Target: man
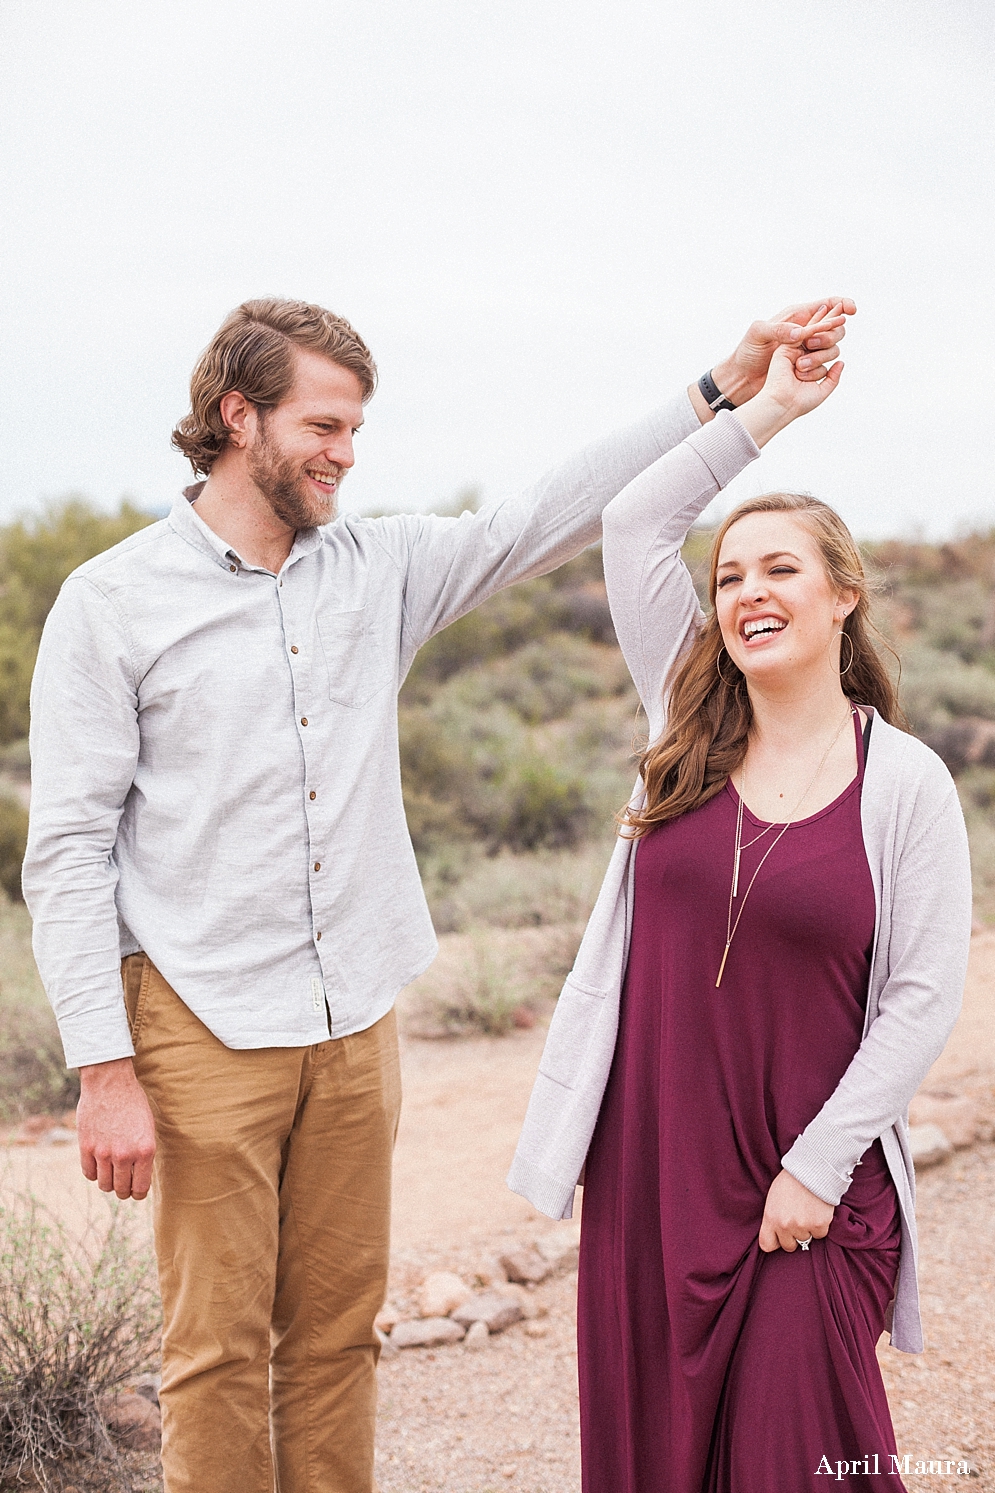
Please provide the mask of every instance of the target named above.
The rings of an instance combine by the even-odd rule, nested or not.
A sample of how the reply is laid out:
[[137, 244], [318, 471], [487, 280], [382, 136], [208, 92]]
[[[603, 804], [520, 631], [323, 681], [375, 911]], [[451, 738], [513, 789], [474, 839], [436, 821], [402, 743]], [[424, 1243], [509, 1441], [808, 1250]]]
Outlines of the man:
[[[83, 566], [66, 582], [45, 627], [32, 694], [33, 808], [24, 880], [39, 967], [60, 1023], [68, 1064], [80, 1067], [79, 1145], [84, 1174], [121, 1198], [146, 1196], [154, 1175], [154, 1224], [163, 1303], [163, 1464], [167, 1493], [273, 1493], [365, 1493], [372, 1489], [377, 1338], [372, 1321], [383, 1300], [388, 1259], [390, 1163], [400, 1097], [393, 999], [431, 961], [436, 947], [404, 821], [397, 748], [396, 693], [417, 650], [428, 638], [506, 584], [550, 570], [598, 537], [601, 509], [625, 484], [713, 413], [698, 386], [620, 435], [596, 443], [524, 494], [454, 520], [415, 514], [375, 520], [336, 515], [337, 495], [376, 375], [370, 352], [348, 323], [315, 305], [259, 299], [233, 311], [195, 367], [189, 413], [173, 437], [206, 481], [187, 491], [167, 517]], [[761, 386], [772, 352], [824, 303], [812, 303], [753, 326], [732, 357], [712, 371], [718, 392], [739, 403]], [[808, 338], [808, 374], [815, 379], [835, 357], [842, 315]]]

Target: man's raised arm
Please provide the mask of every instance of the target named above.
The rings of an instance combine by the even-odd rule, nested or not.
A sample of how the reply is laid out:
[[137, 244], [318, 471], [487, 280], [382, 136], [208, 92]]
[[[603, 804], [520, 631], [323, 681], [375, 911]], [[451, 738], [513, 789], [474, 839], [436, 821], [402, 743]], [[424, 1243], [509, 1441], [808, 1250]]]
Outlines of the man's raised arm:
[[[631, 480], [711, 418], [722, 405], [713, 397], [714, 409], [696, 383], [688, 390], [625, 430], [593, 442], [521, 494], [491, 503], [475, 514], [455, 520], [426, 515], [403, 520], [409, 540], [406, 565], [404, 667], [428, 638], [506, 586], [553, 570], [600, 537], [601, 511]], [[843, 297], [827, 298], [790, 307], [773, 320], [754, 322], [733, 353], [710, 371], [715, 393], [738, 406], [761, 390], [774, 350], [782, 344], [797, 345], [805, 335], [804, 378], [818, 380], [837, 355], [837, 345], [844, 334], [846, 315], [855, 313], [855, 303]], [[821, 312], [823, 319], [805, 334], [803, 329]], [[840, 315], [828, 315], [837, 304], [843, 306]]]

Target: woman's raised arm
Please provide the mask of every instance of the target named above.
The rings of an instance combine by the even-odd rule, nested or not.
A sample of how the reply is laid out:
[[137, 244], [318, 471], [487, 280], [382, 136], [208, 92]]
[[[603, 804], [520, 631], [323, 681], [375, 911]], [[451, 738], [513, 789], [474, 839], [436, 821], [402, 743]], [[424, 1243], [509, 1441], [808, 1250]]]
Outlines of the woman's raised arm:
[[[818, 383], [798, 367], [806, 348], [781, 346], [773, 353], [764, 387], [734, 413], [721, 413], [636, 477], [608, 504], [603, 515], [604, 568], [609, 599], [618, 639], [649, 720], [649, 741], [657, 739], [664, 726], [663, 692], [671, 670], [700, 623], [701, 615], [692, 581], [679, 552], [689, 529], [713, 497], [759, 454], [759, 449], [794, 420], [823, 404], [839, 383], [843, 362], [835, 361]], [[836, 328], [842, 308], [820, 306], [805, 332], [817, 341], [823, 328]]]

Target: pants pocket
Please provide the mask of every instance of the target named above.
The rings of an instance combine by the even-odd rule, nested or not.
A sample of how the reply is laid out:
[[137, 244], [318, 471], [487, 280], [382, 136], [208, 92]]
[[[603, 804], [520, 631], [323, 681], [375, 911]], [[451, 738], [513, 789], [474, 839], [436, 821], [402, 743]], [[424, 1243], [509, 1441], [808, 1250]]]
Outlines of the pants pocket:
[[144, 1021], [153, 964], [145, 953], [140, 952], [125, 957], [121, 964], [126, 1009], [133, 1043], [137, 1049], [141, 1031]]

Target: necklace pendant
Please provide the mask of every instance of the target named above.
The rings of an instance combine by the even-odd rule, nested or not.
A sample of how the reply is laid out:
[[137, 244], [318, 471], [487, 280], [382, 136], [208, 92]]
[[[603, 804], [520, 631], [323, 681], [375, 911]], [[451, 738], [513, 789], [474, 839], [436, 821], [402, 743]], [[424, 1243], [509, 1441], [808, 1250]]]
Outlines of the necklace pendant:
[[732, 889], [732, 899], [735, 900], [738, 896], [738, 888], [740, 867], [741, 851], [741, 846], [737, 844], [735, 853]]
[[728, 940], [725, 947], [717, 977], [715, 986], [716, 990], [720, 987], [729, 951], [731, 944], [731, 940]]

